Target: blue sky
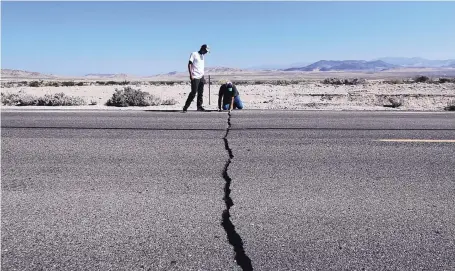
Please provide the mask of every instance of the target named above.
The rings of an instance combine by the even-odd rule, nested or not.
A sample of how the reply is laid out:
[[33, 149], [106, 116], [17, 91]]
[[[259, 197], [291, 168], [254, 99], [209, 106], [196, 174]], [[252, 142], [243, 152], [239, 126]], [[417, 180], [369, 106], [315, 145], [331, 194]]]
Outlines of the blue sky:
[[201, 44], [206, 43], [213, 49], [206, 59], [206, 66], [225, 66], [243, 68], [265, 64], [287, 64], [299, 62], [312, 62], [320, 60], [369, 59], [388, 56], [421, 57], [432, 59], [444, 59], [455, 58], [455, 2], [8, 2], [2, 1], [1, 64], [3, 68], [19, 69], [64, 75], [83, 75], [89, 73], [124, 73], [140, 75], [149, 75], [174, 71], [185, 71], [190, 52], [198, 50]]

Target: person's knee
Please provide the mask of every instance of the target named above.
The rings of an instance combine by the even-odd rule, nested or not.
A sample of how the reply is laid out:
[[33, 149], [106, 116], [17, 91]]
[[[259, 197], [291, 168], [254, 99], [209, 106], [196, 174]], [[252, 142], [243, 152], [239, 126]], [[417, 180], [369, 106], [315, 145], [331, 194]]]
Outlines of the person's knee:
[[196, 95], [197, 91], [198, 92], [197, 88], [192, 88], [190, 92], [190, 95]]
[[235, 104], [238, 110], [239, 109], [243, 109], [244, 106], [241, 100], [239, 100], [241, 99], [237, 100]]
[[202, 80], [198, 83], [197, 87], [198, 91], [203, 91], [204, 87], [204, 83]]

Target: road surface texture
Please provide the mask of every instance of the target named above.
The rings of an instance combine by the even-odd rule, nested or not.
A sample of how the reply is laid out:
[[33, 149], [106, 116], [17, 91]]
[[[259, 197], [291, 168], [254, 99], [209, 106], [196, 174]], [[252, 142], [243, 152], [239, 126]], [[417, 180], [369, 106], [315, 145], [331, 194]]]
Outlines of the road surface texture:
[[215, 112], [138, 112], [124, 111], [2, 112], [2, 184], [2, 270], [455, 270], [455, 113], [285, 111], [259, 111], [235, 111], [231, 114]]

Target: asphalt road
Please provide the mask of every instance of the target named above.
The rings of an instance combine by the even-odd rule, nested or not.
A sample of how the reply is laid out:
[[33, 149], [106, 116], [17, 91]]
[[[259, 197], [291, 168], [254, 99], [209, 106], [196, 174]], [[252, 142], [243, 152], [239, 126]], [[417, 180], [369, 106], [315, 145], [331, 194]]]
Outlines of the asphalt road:
[[[455, 270], [455, 113], [271, 111], [233, 111], [228, 123], [228, 114], [215, 112], [189, 112], [185, 114], [174, 112], [2, 112], [2, 179], [2, 270], [239, 270], [248, 270], [248, 260], [255, 270]], [[434, 141], [380, 141], [384, 139], [413, 139]]]

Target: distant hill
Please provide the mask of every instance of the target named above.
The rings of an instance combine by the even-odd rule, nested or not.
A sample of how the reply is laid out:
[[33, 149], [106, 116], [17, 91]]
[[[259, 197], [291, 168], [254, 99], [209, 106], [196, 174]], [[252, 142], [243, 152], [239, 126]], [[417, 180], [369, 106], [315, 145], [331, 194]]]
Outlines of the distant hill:
[[130, 76], [126, 74], [121, 73], [119, 74], [87, 74], [83, 77], [90, 78], [98, 78], [102, 79], [117, 78], [125, 78], [130, 77]]
[[379, 60], [377, 61], [353, 60], [333, 61], [334, 60], [321, 60], [310, 65], [302, 67], [296, 67], [283, 70], [286, 71], [362, 71], [360, 70], [377, 71], [385, 70], [396, 67], [398, 66], [391, 64]]
[[378, 60], [403, 67], [409, 67], [428, 68], [432, 68], [445, 67], [449, 66], [454, 63], [455, 63], [455, 60], [451, 59], [445, 60], [431, 60], [418, 57], [407, 58], [403, 57], [386, 57], [377, 59]]
[[249, 67], [248, 70], [254, 70], [258, 71], [271, 70], [271, 71], [276, 70], [283, 70], [288, 69], [294, 67], [302, 67], [311, 64], [311, 62], [298, 62], [296, 63], [286, 64], [276, 65], [272, 64], [266, 65], [260, 65]]
[[37, 72], [26, 71], [22, 70], [6, 69], [1, 69], [1, 77], [4, 78], [25, 79], [51, 79], [56, 78], [56, 76], [51, 74], [44, 74]]

